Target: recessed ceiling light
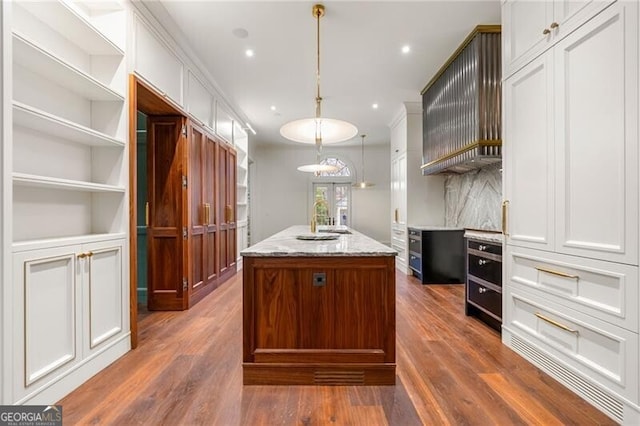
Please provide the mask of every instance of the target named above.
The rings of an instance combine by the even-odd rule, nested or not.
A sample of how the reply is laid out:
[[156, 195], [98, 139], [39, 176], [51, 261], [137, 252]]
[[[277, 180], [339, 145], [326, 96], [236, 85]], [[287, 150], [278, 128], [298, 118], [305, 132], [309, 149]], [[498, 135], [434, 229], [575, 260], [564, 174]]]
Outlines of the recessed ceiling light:
[[402, 52], [402, 53], [406, 54], [410, 52], [411, 49], [409, 45], [404, 45], [401, 50]]
[[373, 109], [378, 109], [379, 105], [377, 103], [373, 103], [372, 106]]
[[242, 28], [236, 28], [232, 30], [232, 34], [237, 37], [243, 39], [248, 37], [248, 32], [246, 29]]
[[273, 105], [270, 107], [271, 111], [276, 111], [276, 107], [277, 106]]
[[254, 55], [254, 51], [252, 49], [248, 49], [245, 51], [245, 55], [248, 57], [253, 57]]

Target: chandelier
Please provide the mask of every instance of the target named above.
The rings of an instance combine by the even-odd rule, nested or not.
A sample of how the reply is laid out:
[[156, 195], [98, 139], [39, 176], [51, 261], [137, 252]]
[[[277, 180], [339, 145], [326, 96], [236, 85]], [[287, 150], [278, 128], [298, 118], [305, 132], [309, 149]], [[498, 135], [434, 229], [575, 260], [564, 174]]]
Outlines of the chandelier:
[[280, 129], [280, 134], [287, 139], [297, 142], [304, 143], [315, 143], [317, 154], [317, 163], [298, 167], [298, 170], [311, 172], [328, 171], [336, 170], [331, 166], [319, 164], [323, 144], [329, 144], [341, 142], [351, 139], [357, 134], [358, 130], [353, 124], [341, 120], [322, 117], [322, 100], [320, 88], [320, 18], [325, 14], [325, 7], [320, 4], [315, 4], [312, 9], [312, 13], [316, 20], [316, 50], [317, 54], [315, 112], [315, 117], [295, 120], [285, 124]]

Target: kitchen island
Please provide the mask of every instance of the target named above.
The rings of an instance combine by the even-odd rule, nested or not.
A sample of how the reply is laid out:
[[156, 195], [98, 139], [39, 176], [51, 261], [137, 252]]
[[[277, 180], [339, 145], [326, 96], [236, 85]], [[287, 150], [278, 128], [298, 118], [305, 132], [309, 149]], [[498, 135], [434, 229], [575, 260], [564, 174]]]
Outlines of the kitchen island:
[[[278, 385], [395, 385], [395, 259], [396, 251], [354, 230], [340, 230], [347, 233], [310, 233], [309, 226], [292, 226], [242, 251], [243, 263], [243, 384]], [[329, 240], [301, 240], [297, 238], [336, 238]]]

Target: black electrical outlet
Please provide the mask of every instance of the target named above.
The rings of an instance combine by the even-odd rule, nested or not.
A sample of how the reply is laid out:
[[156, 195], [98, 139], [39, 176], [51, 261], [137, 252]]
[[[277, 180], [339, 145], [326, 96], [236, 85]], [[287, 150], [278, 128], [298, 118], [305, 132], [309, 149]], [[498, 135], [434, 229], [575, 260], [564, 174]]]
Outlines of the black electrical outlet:
[[326, 284], [326, 273], [322, 272], [318, 272], [320, 273], [313, 273], [313, 285], [316, 286], [325, 286]]

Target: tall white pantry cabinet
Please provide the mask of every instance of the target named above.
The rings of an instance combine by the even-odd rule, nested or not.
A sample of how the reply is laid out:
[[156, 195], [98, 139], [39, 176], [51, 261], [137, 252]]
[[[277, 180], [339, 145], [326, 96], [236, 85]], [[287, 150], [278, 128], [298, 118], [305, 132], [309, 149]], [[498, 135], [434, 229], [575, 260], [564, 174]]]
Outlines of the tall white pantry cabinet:
[[580, 2], [558, 1], [534, 2], [507, 0], [503, 5], [504, 178], [506, 245], [503, 342], [593, 404], [616, 421], [627, 424], [640, 423], [639, 337], [639, 314], [640, 300], [638, 268], [639, 148], [639, 10], [637, 1], [600, 1]]

